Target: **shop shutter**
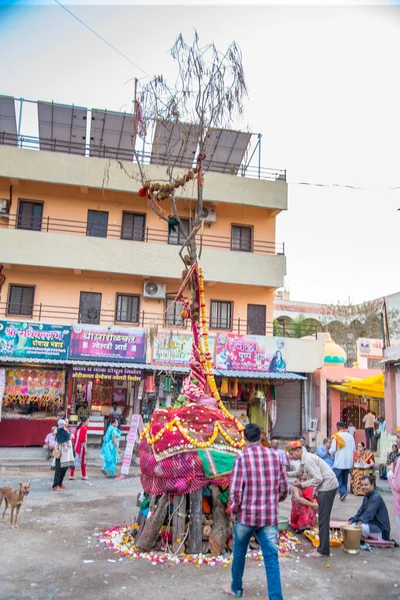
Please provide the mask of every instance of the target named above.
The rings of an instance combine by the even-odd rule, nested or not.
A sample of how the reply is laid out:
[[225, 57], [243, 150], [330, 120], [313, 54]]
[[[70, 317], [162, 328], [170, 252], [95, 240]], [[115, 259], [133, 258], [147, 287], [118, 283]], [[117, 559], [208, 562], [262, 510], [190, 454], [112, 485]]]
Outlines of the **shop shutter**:
[[276, 437], [292, 439], [299, 436], [301, 432], [301, 381], [287, 382], [282, 385], [276, 386], [277, 398], [277, 420], [273, 432], [273, 436]]

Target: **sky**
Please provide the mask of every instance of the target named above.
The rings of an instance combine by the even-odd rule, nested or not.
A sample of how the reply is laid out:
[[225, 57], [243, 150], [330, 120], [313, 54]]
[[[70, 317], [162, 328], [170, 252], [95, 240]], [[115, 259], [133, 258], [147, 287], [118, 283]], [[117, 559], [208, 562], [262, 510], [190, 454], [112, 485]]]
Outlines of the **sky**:
[[53, 0], [0, 1], [0, 94], [114, 110], [131, 110], [133, 94], [133, 79], [137, 76], [143, 85], [151, 75], [163, 73], [172, 83], [176, 72], [169, 50], [180, 31], [190, 40], [196, 27], [202, 46], [212, 41], [223, 51], [234, 39], [241, 47], [249, 95], [246, 101], [244, 119], [235, 126], [262, 134], [262, 167], [287, 169], [289, 210], [277, 217], [277, 241], [285, 242], [287, 261], [286, 285], [292, 300], [315, 302], [359, 302], [400, 291], [400, 219], [400, 94], [400, 4], [377, 2], [336, 3], [328, 6], [315, 1], [303, 6], [300, 2], [272, 4], [257, 2], [245, 6], [235, 2], [208, 3], [127, 2], [68, 0], [65, 5], [128, 58], [129, 62], [90, 32]]

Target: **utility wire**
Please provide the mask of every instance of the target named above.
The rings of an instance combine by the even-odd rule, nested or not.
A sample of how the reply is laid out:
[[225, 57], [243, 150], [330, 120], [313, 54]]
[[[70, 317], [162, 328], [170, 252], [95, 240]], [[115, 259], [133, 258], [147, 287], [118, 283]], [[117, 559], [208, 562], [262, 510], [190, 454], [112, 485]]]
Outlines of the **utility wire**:
[[102, 41], [113, 50], [126, 60], [132, 65], [138, 69], [147, 76], [151, 78], [151, 75], [150, 75], [138, 65], [104, 38], [82, 20], [58, 0], [53, 1], [68, 13], [87, 29]]
[[353, 190], [370, 191], [390, 191], [399, 190], [400, 186], [384, 187], [374, 187], [376, 186], [367, 187], [351, 185], [346, 184], [330, 183], [306, 182], [287, 181], [285, 182], [289, 185], [308, 186], [314, 187], [337, 188], [344, 188]]

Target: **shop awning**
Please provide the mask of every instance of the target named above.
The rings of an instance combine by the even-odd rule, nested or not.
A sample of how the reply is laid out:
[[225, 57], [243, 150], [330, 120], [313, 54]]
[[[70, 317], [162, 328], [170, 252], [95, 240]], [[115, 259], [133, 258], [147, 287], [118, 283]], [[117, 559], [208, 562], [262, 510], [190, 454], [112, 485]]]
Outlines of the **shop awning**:
[[367, 396], [375, 398], [384, 398], [384, 375], [380, 374], [367, 378], [359, 380], [353, 380], [348, 382], [344, 382], [340, 384], [330, 384], [331, 387], [350, 394], [360, 396]]
[[10, 357], [0, 356], [0, 363], [30, 364], [37, 365], [43, 364], [56, 365], [60, 366], [65, 365], [66, 361], [61, 359], [50, 359], [27, 357]]
[[217, 376], [238, 378], [257, 379], [285, 380], [295, 381], [296, 380], [305, 380], [308, 378], [303, 376], [296, 373], [284, 372], [286, 373], [259, 372], [252, 371], [230, 370], [215, 370], [214, 373]]

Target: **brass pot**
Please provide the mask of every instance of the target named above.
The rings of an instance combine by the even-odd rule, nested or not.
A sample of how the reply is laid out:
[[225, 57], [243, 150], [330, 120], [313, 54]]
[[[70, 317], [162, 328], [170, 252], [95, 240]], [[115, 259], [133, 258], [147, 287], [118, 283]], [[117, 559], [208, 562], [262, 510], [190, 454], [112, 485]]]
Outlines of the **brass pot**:
[[361, 526], [355, 526], [348, 524], [349, 525], [342, 526], [341, 530], [343, 534], [343, 539], [342, 550], [350, 554], [358, 554], [360, 551], [360, 546], [362, 530]]

